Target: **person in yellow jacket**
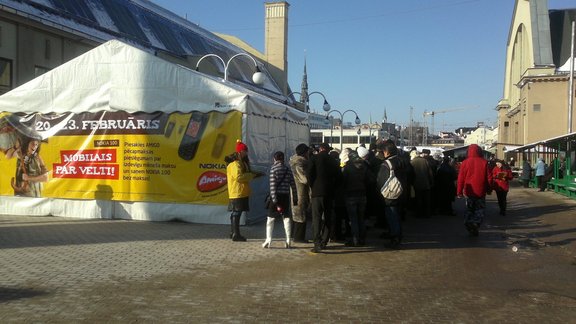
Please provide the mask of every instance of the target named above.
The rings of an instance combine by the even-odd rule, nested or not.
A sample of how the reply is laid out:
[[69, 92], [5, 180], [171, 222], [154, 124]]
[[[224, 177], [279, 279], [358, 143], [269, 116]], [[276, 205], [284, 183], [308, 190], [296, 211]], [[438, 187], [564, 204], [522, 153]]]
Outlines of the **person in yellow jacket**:
[[229, 201], [228, 211], [231, 211], [231, 235], [232, 241], [246, 241], [246, 238], [241, 235], [239, 227], [240, 219], [242, 212], [249, 211], [249, 203], [250, 189], [249, 182], [255, 178], [263, 175], [263, 173], [251, 171], [248, 156], [248, 146], [237, 139], [236, 152], [229, 157], [227, 168], [227, 178]]

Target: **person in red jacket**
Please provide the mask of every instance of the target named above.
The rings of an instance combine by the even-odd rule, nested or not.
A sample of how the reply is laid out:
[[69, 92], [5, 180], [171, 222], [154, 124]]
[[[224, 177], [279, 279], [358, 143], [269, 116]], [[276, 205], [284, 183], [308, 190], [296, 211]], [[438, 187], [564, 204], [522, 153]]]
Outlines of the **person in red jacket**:
[[492, 174], [490, 173], [487, 160], [483, 158], [481, 148], [475, 144], [471, 144], [468, 149], [467, 157], [460, 166], [457, 183], [457, 197], [466, 197], [466, 209], [465, 225], [471, 236], [478, 236], [478, 231], [484, 217], [484, 212], [486, 204], [485, 196], [491, 193]]
[[507, 198], [507, 194], [509, 190], [509, 181], [513, 179], [513, 176], [510, 167], [506, 165], [506, 163], [501, 160], [497, 160], [495, 166], [492, 171], [492, 176], [493, 180], [492, 185], [493, 190], [496, 192], [497, 197], [500, 211], [500, 215], [505, 216], [506, 212]]

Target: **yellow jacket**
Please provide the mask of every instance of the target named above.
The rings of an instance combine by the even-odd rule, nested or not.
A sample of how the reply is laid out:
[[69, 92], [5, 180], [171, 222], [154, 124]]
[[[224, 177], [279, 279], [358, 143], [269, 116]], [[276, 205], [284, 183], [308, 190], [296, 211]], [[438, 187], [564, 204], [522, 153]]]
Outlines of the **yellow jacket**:
[[228, 194], [230, 199], [249, 197], [250, 191], [249, 183], [254, 177], [255, 179], [256, 174], [251, 172], [245, 171], [249, 168], [240, 161], [234, 161], [227, 166], [227, 176]]

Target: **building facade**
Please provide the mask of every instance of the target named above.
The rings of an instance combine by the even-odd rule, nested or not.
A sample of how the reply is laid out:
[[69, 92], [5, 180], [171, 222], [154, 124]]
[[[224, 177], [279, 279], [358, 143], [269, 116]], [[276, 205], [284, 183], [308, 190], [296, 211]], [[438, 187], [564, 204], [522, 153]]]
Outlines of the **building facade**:
[[574, 89], [569, 89], [569, 73], [560, 69], [570, 57], [571, 35], [571, 22], [576, 19], [576, 9], [556, 10], [548, 10], [548, 0], [516, 0], [513, 17], [510, 28], [506, 52], [506, 62], [503, 97], [495, 108], [498, 112], [498, 138], [496, 148], [496, 156], [503, 159], [506, 146], [519, 146], [545, 139], [566, 134], [576, 128], [576, 121], [572, 117], [572, 123], [568, 126], [569, 114], [569, 96], [575, 96]]
[[484, 126], [480, 126], [466, 135], [464, 141], [464, 145], [476, 144], [480, 146], [485, 150], [489, 150], [497, 140], [498, 136], [498, 128], [494, 129]]

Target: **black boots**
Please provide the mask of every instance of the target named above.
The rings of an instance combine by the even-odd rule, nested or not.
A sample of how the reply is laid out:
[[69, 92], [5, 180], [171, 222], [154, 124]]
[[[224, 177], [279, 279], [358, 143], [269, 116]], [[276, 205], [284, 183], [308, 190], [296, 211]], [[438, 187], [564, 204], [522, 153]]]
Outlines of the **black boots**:
[[240, 241], [245, 242], [246, 238], [241, 235], [240, 232], [240, 215], [236, 216], [237, 215], [232, 215], [231, 217], [232, 237], [232, 241]]
[[300, 243], [309, 243], [309, 241], [305, 239], [306, 233], [306, 223], [301, 223], [293, 221], [293, 242]]

